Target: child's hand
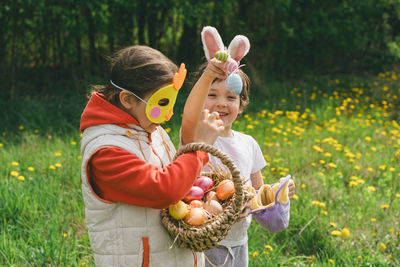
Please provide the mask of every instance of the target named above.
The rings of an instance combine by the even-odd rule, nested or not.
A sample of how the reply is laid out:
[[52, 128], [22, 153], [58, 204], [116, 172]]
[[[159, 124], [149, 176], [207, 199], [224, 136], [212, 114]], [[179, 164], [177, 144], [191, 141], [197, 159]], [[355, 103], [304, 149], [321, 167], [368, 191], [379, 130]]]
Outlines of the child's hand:
[[216, 112], [211, 113], [206, 109], [202, 111], [201, 115], [201, 119], [196, 127], [194, 134], [194, 142], [200, 142], [205, 143], [211, 145], [213, 145], [218, 136], [221, 134], [224, 129], [223, 122], [218, 117], [218, 113]]
[[[293, 196], [295, 192], [295, 185], [293, 180], [291, 179], [289, 179], [288, 183], [288, 187], [289, 191], [288, 194], [290, 199], [294, 197]], [[283, 178], [282, 178], [278, 181], [281, 182], [281, 180], [285, 179]]]
[[219, 78], [217, 79], [225, 80], [227, 77], [227, 71], [224, 67], [225, 62], [223, 62], [215, 58], [214, 58], [210, 60], [207, 66], [202, 75], [205, 79], [211, 83], [214, 79]]
[[251, 197], [244, 205], [244, 206], [241, 213], [239, 214], [237, 220], [235, 221], [238, 221], [244, 218], [246, 218], [249, 214], [251, 210], [250, 208], [251, 206], [251, 199], [252, 201]]

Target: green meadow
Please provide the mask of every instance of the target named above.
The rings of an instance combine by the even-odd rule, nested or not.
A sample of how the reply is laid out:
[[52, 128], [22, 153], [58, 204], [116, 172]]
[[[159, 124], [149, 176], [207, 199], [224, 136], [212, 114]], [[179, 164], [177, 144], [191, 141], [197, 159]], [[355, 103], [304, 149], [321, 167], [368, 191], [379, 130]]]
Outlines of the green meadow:
[[[265, 90], [257, 92], [257, 99], [251, 98], [249, 109], [235, 122], [234, 129], [252, 135], [260, 144], [268, 165], [263, 171], [265, 183], [273, 183], [281, 177], [291, 174], [296, 184], [296, 193], [291, 202], [291, 216], [289, 228], [277, 234], [268, 233], [254, 221], [249, 231], [249, 257], [251, 266], [400, 266], [400, 260], [400, 93], [400, 75], [394, 72], [388, 72], [366, 77], [312, 78], [295, 83], [269, 82]], [[53, 98], [42, 99], [20, 96], [5, 114], [6, 122], [0, 137], [0, 266], [94, 266], [93, 259], [84, 220], [84, 209], [80, 186], [80, 135], [78, 121], [86, 100], [84, 95], [74, 100], [66, 94]], [[172, 121], [164, 125], [174, 142], [178, 143], [179, 124], [180, 116], [176, 115]], [[176, 113], [182, 110], [182, 102]]]

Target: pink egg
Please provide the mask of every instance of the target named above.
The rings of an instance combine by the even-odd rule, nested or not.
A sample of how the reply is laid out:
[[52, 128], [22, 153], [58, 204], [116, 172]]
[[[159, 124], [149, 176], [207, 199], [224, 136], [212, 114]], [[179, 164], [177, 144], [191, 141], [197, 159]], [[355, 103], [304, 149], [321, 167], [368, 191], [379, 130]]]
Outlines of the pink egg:
[[193, 200], [201, 200], [203, 198], [204, 194], [204, 193], [203, 189], [198, 186], [192, 186], [188, 193], [186, 195], [183, 200], [187, 203], [191, 202]]
[[208, 192], [213, 186], [213, 180], [210, 178], [206, 176], [200, 176], [195, 180], [194, 185], [194, 186], [198, 186], [203, 189], [204, 192]]
[[238, 68], [238, 64], [234, 59], [230, 58], [225, 62], [224, 67], [229, 73], [230, 73], [234, 71]]

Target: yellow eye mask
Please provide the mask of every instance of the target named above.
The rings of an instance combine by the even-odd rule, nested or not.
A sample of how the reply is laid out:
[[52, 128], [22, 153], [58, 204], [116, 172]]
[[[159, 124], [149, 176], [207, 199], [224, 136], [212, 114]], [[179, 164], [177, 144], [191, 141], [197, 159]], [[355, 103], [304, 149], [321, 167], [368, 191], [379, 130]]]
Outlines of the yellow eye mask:
[[125, 90], [131, 93], [140, 100], [146, 104], [146, 115], [149, 120], [154, 123], [158, 124], [167, 121], [169, 121], [173, 114], [173, 108], [175, 104], [178, 92], [182, 86], [186, 76], [187, 71], [183, 62], [178, 71], [173, 78], [173, 83], [159, 89], [146, 101], [141, 98], [131, 91], [124, 88], [120, 87], [115, 84], [110, 80], [111, 84], [115, 87], [121, 90]]

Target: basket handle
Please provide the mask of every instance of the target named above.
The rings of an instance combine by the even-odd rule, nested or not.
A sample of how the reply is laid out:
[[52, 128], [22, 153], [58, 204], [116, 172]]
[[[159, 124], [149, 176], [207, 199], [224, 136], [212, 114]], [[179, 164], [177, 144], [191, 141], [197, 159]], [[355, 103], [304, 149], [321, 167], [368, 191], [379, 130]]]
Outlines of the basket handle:
[[203, 151], [209, 153], [214, 156], [219, 158], [224, 165], [228, 168], [231, 174], [235, 189], [235, 198], [234, 200], [235, 210], [238, 210], [239, 214], [242, 211], [244, 195], [243, 190], [243, 181], [240, 175], [240, 171], [233, 162], [231, 158], [225, 153], [221, 151], [214, 146], [203, 143], [190, 143], [180, 147], [175, 155], [174, 160], [179, 156], [183, 154], [198, 151]]

